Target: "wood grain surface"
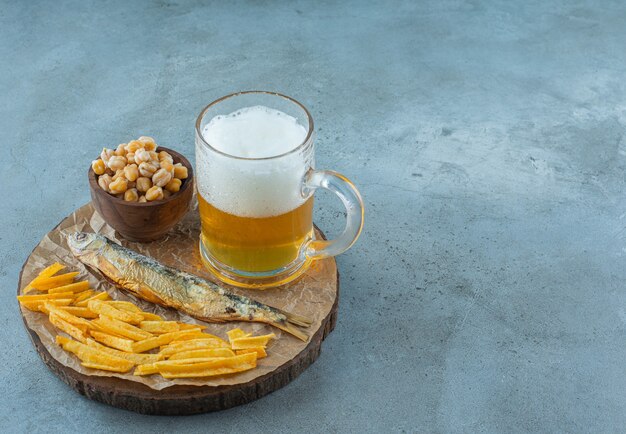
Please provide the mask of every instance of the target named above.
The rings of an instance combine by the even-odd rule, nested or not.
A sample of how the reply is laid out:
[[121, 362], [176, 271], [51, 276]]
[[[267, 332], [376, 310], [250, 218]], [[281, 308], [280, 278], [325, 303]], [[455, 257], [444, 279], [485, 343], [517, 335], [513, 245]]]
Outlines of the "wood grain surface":
[[[336, 296], [333, 306], [315, 331], [311, 330], [311, 338], [305, 348], [294, 357], [271, 372], [246, 383], [227, 386], [198, 386], [178, 385], [159, 390], [155, 390], [143, 384], [114, 377], [104, 377], [82, 374], [56, 360], [44, 346], [36, 332], [29, 328], [27, 321], [23, 318], [25, 327], [37, 352], [49, 369], [74, 390], [90, 399], [120, 408], [144, 414], [159, 415], [188, 415], [221, 410], [247, 403], [262, 397], [284, 386], [296, 378], [317, 359], [320, 353], [322, 342], [336, 325], [339, 295], [339, 272], [337, 271], [334, 281], [336, 282]], [[22, 282], [22, 275], [28, 259], [20, 271], [19, 282]], [[20, 294], [20, 286], [18, 282], [17, 293]]]

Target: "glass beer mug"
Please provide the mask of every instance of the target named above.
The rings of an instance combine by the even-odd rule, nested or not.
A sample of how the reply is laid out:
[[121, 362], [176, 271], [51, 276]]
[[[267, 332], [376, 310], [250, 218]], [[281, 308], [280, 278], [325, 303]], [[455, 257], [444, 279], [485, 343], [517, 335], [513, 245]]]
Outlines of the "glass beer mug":
[[[272, 92], [250, 91], [228, 95], [209, 104], [200, 114], [196, 122], [196, 176], [201, 227], [200, 251], [204, 263], [221, 281], [238, 286], [259, 288], [282, 285], [300, 276], [314, 260], [334, 256], [346, 251], [357, 239], [363, 227], [364, 207], [359, 192], [347, 178], [335, 172], [314, 170], [314, 126], [312, 117], [304, 106], [292, 98]], [[315, 239], [312, 220], [314, 193], [319, 188], [330, 190], [341, 199], [347, 211], [347, 223], [339, 238], [330, 241]]]

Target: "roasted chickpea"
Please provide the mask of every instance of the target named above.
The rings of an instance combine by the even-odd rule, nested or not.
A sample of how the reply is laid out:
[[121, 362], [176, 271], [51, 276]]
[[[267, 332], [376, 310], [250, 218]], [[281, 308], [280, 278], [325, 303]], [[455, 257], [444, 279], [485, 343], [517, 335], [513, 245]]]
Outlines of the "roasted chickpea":
[[103, 149], [100, 155], [101, 159], [106, 163], [108, 163], [109, 159], [113, 156], [115, 155], [114, 152], [114, 150], [106, 148], [103, 148]]
[[131, 140], [126, 146], [126, 151], [129, 152], [136, 153], [138, 149], [143, 149], [144, 147], [144, 143], [140, 141], [136, 140]]
[[158, 169], [158, 167], [152, 163], [148, 162], [142, 162], [139, 166], [138, 168], [141, 175], [147, 177], [152, 177], [152, 176]]
[[174, 174], [174, 165], [170, 162], [167, 160], [161, 160], [160, 165], [160, 167], [166, 170], [172, 174], [173, 176]]
[[136, 187], [139, 192], [145, 192], [149, 190], [152, 186], [152, 182], [150, 178], [146, 177], [138, 177], [136, 181]]
[[139, 197], [137, 190], [134, 188], [129, 188], [124, 194], [124, 199], [125, 201], [134, 202], [138, 201]]
[[173, 163], [173, 158], [168, 152], [164, 151], [160, 151], [158, 154], [158, 159], [161, 161], [166, 160], [170, 162], [171, 163]]
[[154, 185], [161, 187], [163, 187], [169, 183], [172, 178], [172, 174], [165, 169], [162, 168], [157, 171], [156, 171], [152, 177], [152, 181]]
[[99, 186], [110, 194], [129, 202], [144, 202], [158, 200], [169, 197], [179, 191], [183, 182], [188, 176], [188, 169], [180, 163], [175, 164], [172, 155], [166, 151], [158, 151], [158, 146], [153, 138], [148, 136], [141, 136], [136, 140], [132, 140], [127, 143], [121, 143], [115, 149], [103, 148], [99, 158], [92, 162], [92, 168], [97, 177]]
[[186, 179], [188, 176], [188, 168], [180, 163], [178, 163], [174, 165], [174, 177], [180, 179]]
[[112, 181], [112, 177], [108, 174], [103, 174], [98, 177], [98, 183], [99, 185], [104, 191], [109, 192], [109, 186]]
[[127, 162], [125, 157], [121, 156], [112, 156], [109, 160], [107, 164], [109, 168], [115, 171], [122, 169], [125, 167]]
[[163, 199], [163, 191], [161, 187], [157, 186], [153, 186], [146, 192], [145, 196], [147, 200], [148, 201], [152, 201], [159, 200]]
[[[137, 140], [143, 143], [145, 144], [143, 145], [153, 144], [156, 148], [156, 143], [154, 139], [152, 137], [146, 136], [140, 136]], [[145, 147], [146, 150], [155, 150], [153, 149], [148, 149], [148, 147]]]
[[119, 177], [123, 177], [125, 178], [124, 174], [124, 170], [122, 169], [118, 169], [114, 175], [113, 174], [112, 180], [114, 181], [118, 179]]
[[106, 167], [104, 162], [100, 157], [99, 159], [92, 161], [92, 168], [95, 174], [98, 175], [102, 175], [106, 172]]
[[128, 186], [127, 185], [127, 181], [124, 177], [120, 176], [109, 184], [109, 189], [111, 193], [116, 194], [123, 193], [127, 190]]
[[139, 175], [139, 172], [137, 164], [130, 164], [124, 167], [124, 173], [127, 180], [132, 181], [136, 181]]
[[144, 162], [149, 162], [151, 159], [150, 153], [143, 149], [141, 149], [135, 152], [135, 163], [140, 164]]
[[127, 152], [125, 148], [126, 146], [126, 144], [124, 142], [123, 144], [119, 144], [115, 151], [115, 155], [118, 156], [125, 156]]
[[167, 191], [174, 193], [179, 192], [182, 182], [181, 180], [177, 178], [172, 178], [169, 183], [165, 185], [166, 192]]

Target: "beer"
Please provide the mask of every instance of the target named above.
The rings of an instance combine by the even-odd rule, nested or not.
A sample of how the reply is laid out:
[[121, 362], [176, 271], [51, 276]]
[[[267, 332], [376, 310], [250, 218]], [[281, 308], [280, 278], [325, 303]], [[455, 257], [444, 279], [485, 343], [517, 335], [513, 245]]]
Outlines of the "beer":
[[220, 210], [199, 196], [199, 209], [201, 217], [202, 231], [202, 241], [205, 247], [217, 261], [239, 270], [250, 272], [262, 272], [279, 269], [297, 259], [302, 245], [311, 238], [313, 197], [309, 198], [305, 203], [293, 210], [277, 216], [261, 217], [244, 217], [231, 214]]
[[282, 112], [259, 106], [240, 109], [228, 115], [214, 117], [202, 130], [204, 139], [216, 149], [235, 158], [227, 158], [222, 155], [207, 155], [202, 150], [198, 151], [197, 160], [199, 210], [202, 224], [201, 240], [203, 247], [213, 261], [229, 268], [248, 273], [270, 272], [284, 267], [298, 259], [302, 247], [312, 236], [312, 219], [313, 197], [303, 197], [301, 185], [307, 164], [306, 155], [299, 153], [286, 156], [277, 160], [264, 158], [287, 153], [302, 143], [307, 131], [292, 117]]

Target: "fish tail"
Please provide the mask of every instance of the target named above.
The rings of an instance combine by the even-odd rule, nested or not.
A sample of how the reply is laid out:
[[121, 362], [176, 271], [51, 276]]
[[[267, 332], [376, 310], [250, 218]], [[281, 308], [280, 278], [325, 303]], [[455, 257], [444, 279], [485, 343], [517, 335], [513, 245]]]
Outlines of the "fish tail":
[[288, 333], [305, 342], [307, 342], [309, 338], [307, 334], [301, 331], [294, 325], [288, 322], [272, 322], [274, 321], [268, 323], [275, 327], [276, 327]]
[[268, 323], [292, 335], [305, 342], [310, 338], [307, 334], [297, 328], [296, 326], [304, 327], [308, 327], [312, 324], [311, 320], [303, 316], [284, 311], [279, 309], [273, 308], [278, 313], [285, 318], [277, 317], [274, 315], [270, 316]]
[[281, 312], [287, 317], [287, 321], [290, 323], [303, 327], [308, 327], [312, 324], [312, 320], [306, 317], [299, 315], [283, 311]]

